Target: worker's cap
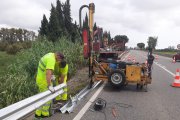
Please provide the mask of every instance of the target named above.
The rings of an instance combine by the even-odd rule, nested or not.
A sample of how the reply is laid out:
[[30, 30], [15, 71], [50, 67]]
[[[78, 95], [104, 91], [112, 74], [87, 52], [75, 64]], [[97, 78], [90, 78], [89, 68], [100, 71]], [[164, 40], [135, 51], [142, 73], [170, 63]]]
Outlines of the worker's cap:
[[61, 58], [59, 59], [64, 59], [65, 58], [63, 54], [59, 52], [56, 52], [57, 57]]

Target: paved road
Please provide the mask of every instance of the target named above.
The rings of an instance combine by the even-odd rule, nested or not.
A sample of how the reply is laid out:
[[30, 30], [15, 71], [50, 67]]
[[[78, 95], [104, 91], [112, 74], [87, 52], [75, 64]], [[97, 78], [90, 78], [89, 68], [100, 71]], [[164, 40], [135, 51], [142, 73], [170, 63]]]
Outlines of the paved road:
[[[158, 58], [155, 62], [153, 66], [153, 72], [152, 76], [153, 80], [152, 83], [148, 87], [148, 92], [136, 91], [136, 85], [129, 85], [122, 89], [114, 89], [107, 83], [100, 92], [97, 98], [101, 98], [107, 101], [107, 105], [103, 112], [96, 112], [92, 111], [88, 108], [83, 115], [82, 107], [84, 111], [84, 106], [87, 106], [86, 102], [92, 105], [89, 107], [92, 108], [94, 103], [91, 104], [92, 101], [89, 101], [92, 96], [98, 92], [99, 88], [93, 92], [84, 99], [76, 108], [73, 113], [69, 114], [63, 114], [57, 113], [48, 120], [72, 120], [76, 117], [82, 116], [80, 120], [180, 120], [180, 88], [174, 88], [169, 85], [174, 81], [174, 76], [177, 68], [180, 68], [180, 62], [172, 63], [172, 59], [160, 56]], [[127, 55], [135, 57], [137, 61], [141, 63], [145, 61], [147, 53], [140, 51], [130, 51]], [[112, 108], [114, 108], [116, 112], [116, 118], [112, 113]], [[127, 59], [126, 54], [124, 58]]]

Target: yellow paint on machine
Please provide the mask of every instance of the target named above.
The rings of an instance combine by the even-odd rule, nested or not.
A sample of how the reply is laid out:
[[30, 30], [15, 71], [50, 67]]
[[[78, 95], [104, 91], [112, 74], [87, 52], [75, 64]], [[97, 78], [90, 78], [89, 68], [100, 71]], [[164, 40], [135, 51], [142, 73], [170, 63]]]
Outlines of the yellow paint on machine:
[[126, 80], [129, 82], [140, 82], [141, 78], [141, 67], [140, 67], [136, 65], [130, 65], [132, 66], [127, 65], [126, 68]]

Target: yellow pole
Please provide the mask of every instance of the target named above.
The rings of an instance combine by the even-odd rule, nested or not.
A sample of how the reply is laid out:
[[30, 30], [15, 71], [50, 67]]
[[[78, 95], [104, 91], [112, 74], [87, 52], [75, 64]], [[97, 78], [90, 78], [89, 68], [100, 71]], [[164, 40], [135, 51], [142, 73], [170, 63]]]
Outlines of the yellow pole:
[[93, 55], [94, 57], [93, 52], [93, 48], [94, 34], [93, 36], [94, 32], [93, 32], [94, 18], [95, 7], [94, 3], [90, 3], [89, 6], [89, 23], [90, 37], [90, 67], [91, 75], [90, 88], [92, 87], [93, 81], [92, 76], [93, 78], [92, 74], [93, 68]]
[[[93, 53], [93, 45], [94, 37], [93, 32], [94, 18], [95, 7], [94, 3], [90, 3], [89, 6], [89, 24], [90, 36], [90, 40], [91, 50], [91, 54]], [[91, 56], [91, 60], [92, 60], [92, 56]], [[92, 62], [93, 61], [91, 61], [91, 62]]]
[[93, 35], [92, 31], [93, 32], [94, 18], [95, 7], [94, 3], [90, 3], [89, 6], [89, 25], [90, 31]]

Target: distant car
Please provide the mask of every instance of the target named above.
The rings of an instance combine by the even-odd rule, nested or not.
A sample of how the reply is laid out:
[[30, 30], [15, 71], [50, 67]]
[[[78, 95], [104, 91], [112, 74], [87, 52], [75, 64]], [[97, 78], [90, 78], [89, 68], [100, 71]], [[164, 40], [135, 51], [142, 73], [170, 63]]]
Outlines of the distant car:
[[174, 58], [176, 62], [177, 61], [180, 60], [180, 52], [176, 53], [178, 54], [173, 55], [173, 60]]

